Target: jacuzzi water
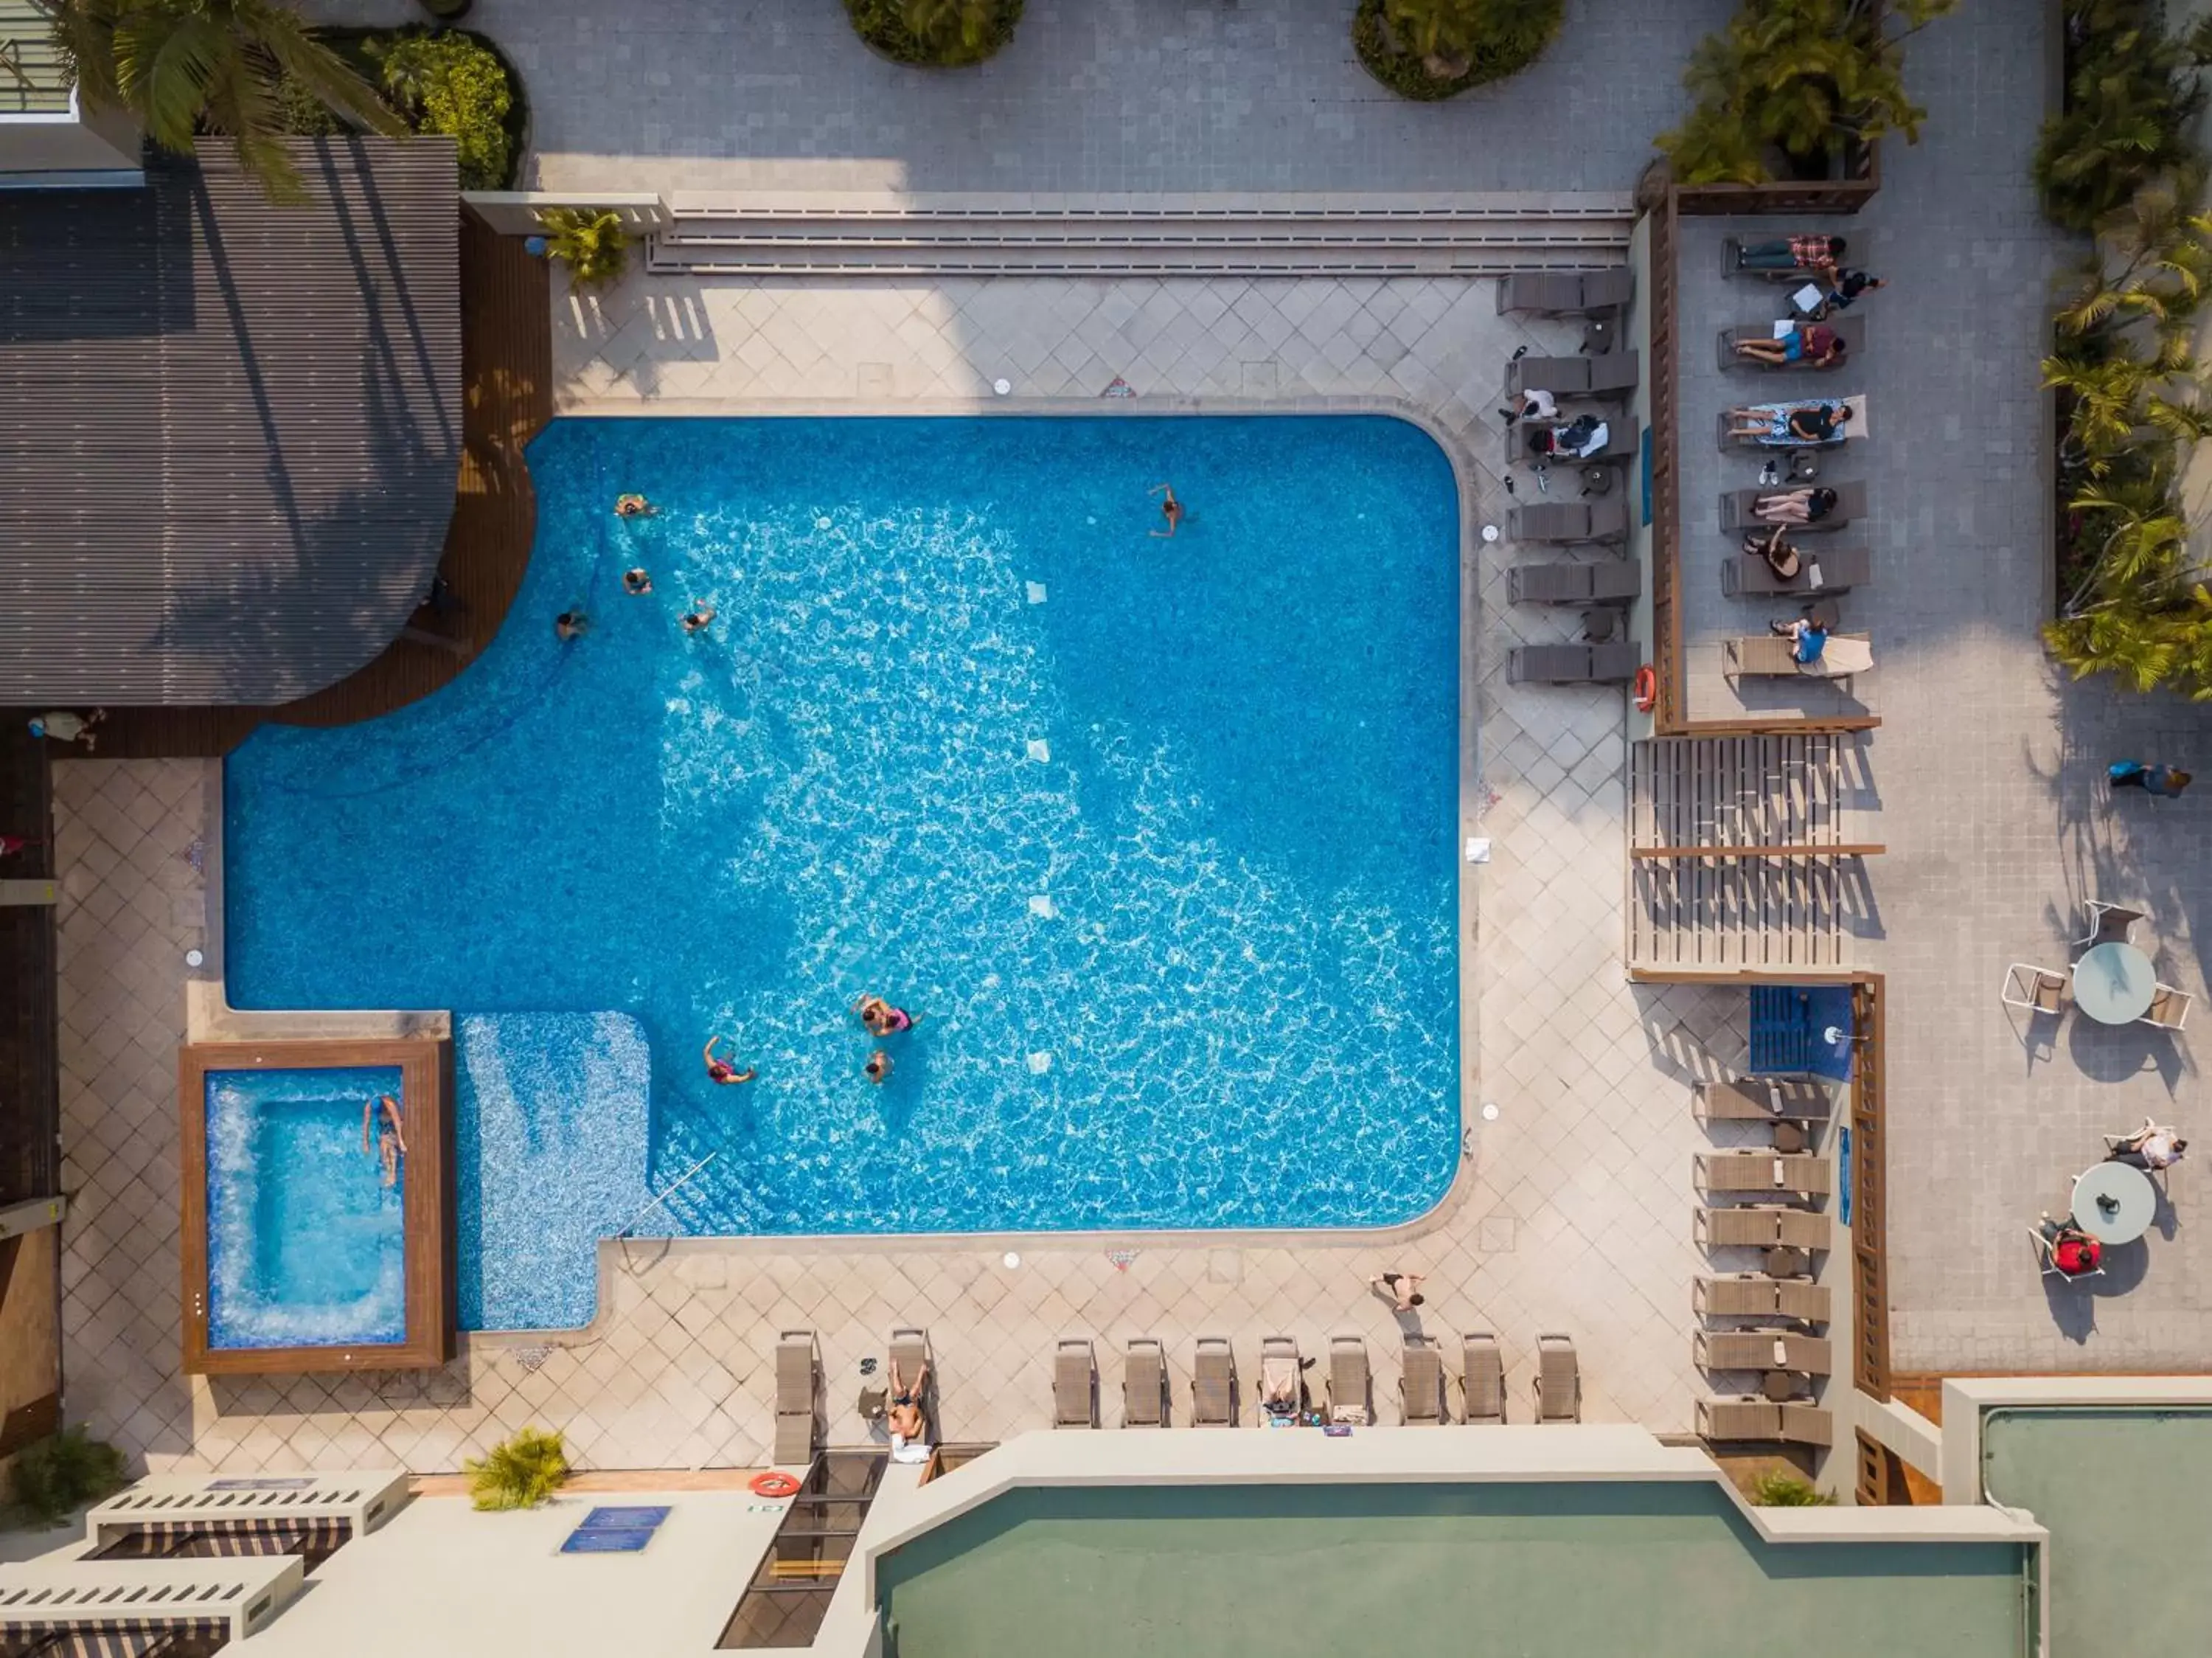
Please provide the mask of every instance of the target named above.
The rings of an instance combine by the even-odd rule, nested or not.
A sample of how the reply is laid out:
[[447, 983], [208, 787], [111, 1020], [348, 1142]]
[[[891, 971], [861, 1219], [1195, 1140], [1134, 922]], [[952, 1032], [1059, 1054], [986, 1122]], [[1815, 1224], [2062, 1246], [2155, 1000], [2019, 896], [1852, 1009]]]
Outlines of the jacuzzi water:
[[[651, 1141], [584, 1134], [539, 1178], [629, 1161], [654, 1192], [710, 1156], [646, 1229], [702, 1234], [1382, 1225], [1414, 1217], [1443, 1192], [1458, 1152], [1455, 881], [1458, 511], [1450, 466], [1425, 434], [1386, 418], [556, 421], [532, 448], [539, 533], [525, 585], [495, 643], [446, 692], [374, 722], [338, 730], [264, 726], [228, 764], [226, 826], [228, 987], [238, 1005], [632, 1015], [650, 1048]], [[871, 991], [919, 1015], [880, 1088], [860, 1074], [872, 1042], [849, 1009]], [[720, 1033], [758, 1081], [718, 1088], [703, 1076], [701, 1046]], [[1178, 535], [1154, 538], [1164, 480], [1189, 509]], [[530, 1137], [531, 1113], [501, 1106], [482, 1133]], [[592, 1075], [564, 1050], [558, 1073], [587, 1105]], [[550, 621], [576, 606], [590, 631], [563, 645]], [[659, 510], [630, 521], [611, 510], [632, 489]], [[678, 619], [696, 604], [716, 614], [695, 637]], [[623, 592], [631, 566], [650, 571], [650, 594]]]
[[398, 1067], [211, 1071], [205, 1079], [210, 1347], [235, 1349], [395, 1343], [404, 1339], [404, 1158], [397, 1185], [385, 1186], [373, 1130], [370, 1151], [362, 1149], [362, 1107], [389, 1094], [405, 1108]]

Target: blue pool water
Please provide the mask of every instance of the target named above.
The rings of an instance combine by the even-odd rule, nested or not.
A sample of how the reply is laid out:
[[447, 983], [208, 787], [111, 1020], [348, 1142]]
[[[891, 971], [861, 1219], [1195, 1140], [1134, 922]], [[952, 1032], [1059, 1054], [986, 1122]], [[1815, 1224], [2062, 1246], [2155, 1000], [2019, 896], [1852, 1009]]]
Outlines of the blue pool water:
[[362, 1146], [362, 1106], [389, 1094], [405, 1109], [398, 1067], [210, 1072], [205, 1080], [210, 1347], [231, 1349], [399, 1342], [404, 1338], [403, 1161], [398, 1185], [384, 1186], [380, 1161]]
[[[643, 1159], [653, 1190], [713, 1155], [647, 1229], [700, 1234], [1382, 1224], [1415, 1216], [1445, 1188], [1456, 1154], [1455, 778], [1458, 509], [1449, 462], [1418, 429], [1383, 418], [556, 421], [532, 447], [539, 534], [524, 588], [499, 638], [452, 688], [377, 722], [336, 731], [264, 726], [227, 766], [228, 984], [241, 1007], [446, 1007], [464, 1014], [618, 1012], [637, 1020], [650, 1054], [650, 1143], [585, 1134], [564, 1166]], [[878, 990], [921, 1015], [881, 1089], [860, 1076], [872, 1044], [847, 1009]], [[699, 1049], [721, 1032], [761, 1080], [719, 1088], [703, 1077]], [[1164, 479], [1190, 509], [1173, 540], [1152, 538]], [[580, 603], [591, 631], [563, 648], [550, 619]], [[651, 496], [659, 515], [625, 521], [610, 508], [629, 489]], [[587, 1120], [591, 1078], [572, 1066], [566, 1109]], [[531, 1110], [503, 1107], [496, 1136], [535, 1133]], [[695, 602], [718, 613], [697, 637], [677, 624]], [[653, 592], [625, 595], [620, 573], [648, 568]]]

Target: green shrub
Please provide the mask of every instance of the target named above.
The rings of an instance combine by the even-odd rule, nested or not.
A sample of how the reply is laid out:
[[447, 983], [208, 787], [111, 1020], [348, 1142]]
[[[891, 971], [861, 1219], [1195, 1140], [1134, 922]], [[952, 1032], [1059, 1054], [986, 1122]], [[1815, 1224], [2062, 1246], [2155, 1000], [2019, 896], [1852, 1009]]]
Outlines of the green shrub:
[[471, 1476], [473, 1505], [477, 1510], [497, 1511], [533, 1508], [550, 1499], [565, 1481], [570, 1472], [562, 1435], [525, 1427], [507, 1441], [494, 1445], [481, 1461], [464, 1461], [465, 1471]]
[[288, 74], [279, 77], [276, 88], [276, 102], [278, 129], [289, 135], [308, 137], [334, 137], [352, 130], [315, 93], [295, 77]]
[[630, 240], [617, 214], [611, 210], [586, 211], [574, 209], [549, 209], [538, 213], [538, 222], [546, 235], [547, 256], [568, 265], [572, 283], [583, 289], [602, 286], [618, 279], [625, 266]]
[[865, 42], [897, 62], [921, 66], [951, 67], [978, 64], [988, 58], [1010, 42], [1023, 13], [1023, 0], [844, 0], [852, 27]]
[[1790, 1507], [1832, 1506], [1837, 1499], [1832, 1495], [1820, 1492], [1808, 1481], [1795, 1472], [1778, 1468], [1768, 1468], [1754, 1479], [1750, 1500], [1756, 1506]]
[[125, 1483], [124, 1455], [112, 1446], [90, 1438], [84, 1428], [70, 1427], [26, 1448], [16, 1458], [10, 1471], [9, 1496], [14, 1508], [36, 1522], [48, 1527], [61, 1523], [73, 1510], [112, 1494]]
[[2167, 38], [2162, 31], [2160, 0], [2074, 0], [2066, 7], [2066, 34], [2071, 46], [2063, 108], [2044, 124], [2033, 168], [2045, 216], [2057, 224], [2086, 234], [2101, 217], [2126, 205], [2146, 185], [2168, 181], [2184, 199], [2194, 199], [2203, 181], [2203, 162], [2187, 135], [2207, 100], [2197, 70], [2212, 58], [2212, 17], [2201, 19], [2188, 36]]
[[1382, 84], [1408, 98], [1432, 101], [1516, 74], [1535, 61], [1557, 37], [1563, 21], [1563, 0], [1358, 0], [1352, 18], [1352, 40], [1361, 64]]
[[384, 92], [416, 131], [449, 136], [456, 140], [460, 186], [465, 191], [501, 189], [507, 185], [513, 170], [514, 149], [508, 122], [514, 104], [507, 68], [492, 51], [466, 34], [449, 32], [404, 35], [377, 47]]

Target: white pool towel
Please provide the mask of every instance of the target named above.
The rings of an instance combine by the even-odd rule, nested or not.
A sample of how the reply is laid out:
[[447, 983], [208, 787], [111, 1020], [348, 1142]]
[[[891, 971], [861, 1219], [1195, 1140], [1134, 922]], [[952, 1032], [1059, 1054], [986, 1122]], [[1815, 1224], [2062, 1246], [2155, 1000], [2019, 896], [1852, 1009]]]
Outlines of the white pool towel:
[[931, 1447], [919, 1441], [909, 1441], [895, 1433], [890, 1436], [891, 1461], [902, 1464], [922, 1464], [927, 1461], [931, 1454]]

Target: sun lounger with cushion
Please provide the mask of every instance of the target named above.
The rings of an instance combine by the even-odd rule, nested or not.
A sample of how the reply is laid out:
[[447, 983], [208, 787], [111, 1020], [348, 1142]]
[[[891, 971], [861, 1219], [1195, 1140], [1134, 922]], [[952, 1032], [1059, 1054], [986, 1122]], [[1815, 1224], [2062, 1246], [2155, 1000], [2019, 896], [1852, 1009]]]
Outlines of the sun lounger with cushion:
[[1055, 1350], [1054, 1377], [1054, 1428], [1095, 1428], [1097, 1424], [1097, 1372], [1093, 1346], [1089, 1338], [1061, 1338]]
[[1732, 596], [1806, 595], [1838, 594], [1872, 584], [1873, 570], [1870, 549], [1862, 546], [1831, 549], [1799, 546], [1799, 570], [1787, 579], [1778, 575], [1764, 556], [1740, 552], [1724, 559], [1721, 568], [1721, 584], [1723, 594]]
[[1829, 1196], [1832, 1187], [1831, 1167], [1826, 1156], [1804, 1153], [1790, 1154], [1754, 1149], [1705, 1153], [1695, 1158], [1695, 1174], [1699, 1188], [1712, 1193], [1787, 1193], [1811, 1197]]
[[1834, 1100], [1829, 1089], [1817, 1082], [1795, 1078], [1772, 1078], [1761, 1076], [1725, 1082], [1693, 1083], [1693, 1115], [1698, 1122], [1759, 1120], [1778, 1120], [1814, 1125], [1831, 1120]]
[[775, 1391], [773, 1459], [779, 1466], [805, 1468], [811, 1463], [815, 1452], [820, 1368], [818, 1346], [811, 1330], [782, 1331], [775, 1352]]
[[1509, 595], [1511, 602], [1569, 605], [1623, 604], [1633, 601], [1642, 591], [1641, 564], [1634, 561], [1606, 560], [1583, 564], [1536, 564], [1514, 566], [1509, 573]]
[[1633, 679], [1644, 658], [1639, 646], [1626, 641], [1595, 644], [1567, 643], [1518, 647], [1509, 652], [1508, 682], [1563, 684], [1625, 683]]
[[1341, 1334], [1332, 1338], [1329, 1356], [1328, 1420], [1334, 1424], [1366, 1425], [1373, 1421], [1370, 1372], [1364, 1337]]
[[[1717, 336], [1717, 359], [1720, 369], [1765, 370], [1773, 372], [1822, 371], [1820, 366], [1808, 363], [1776, 363], [1746, 356], [1734, 349], [1739, 342], [1772, 339], [1775, 336], [1771, 324], [1748, 324], [1721, 331]], [[1840, 368], [1850, 363], [1863, 346], [1863, 319], [1852, 316], [1832, 319], [1820, 325], [1834, 331], [1843, 346], [1844, 357], [1826, 368]]]
[[1301, 1356], [1296, 1339], [1284, 1334], [1266, 1338], [1261, 1344], [1260, 1379], [1255, 1399], [1256, 1422], [1264, 1426], [1271, 1420], [1302, 1413], [1306, 1404]]
[[1509, 509], [1507, 533], [1510, 539], [1523, 542], [1563, 544], [1618, 541], [1626, 539], [1630, 527], [1626, 502], [1609, 497], [1589, 502], [1549, 502], [1517, 505]]
[[[1838, 499], [1826, 516], [1815, 522], [1790, 525], [1790, 536], [1826, 533], [1841, 528], [1868, 514], [1867, 485], [1856, 479], [1840, 482], [1822, 481], [1825, 487], [1833, 488]], [[1773, 486], [1723, 491], [1719, 497], [1722, 530], [1736, 532], [1771, 527], [1756, 516], [1757, 502], [1764, 497], [1784, 492], [1795, 485], [1783, 484]]]
[[1729, 679], [1765, 677], [1845, 680], [1873, 666], [1869, 635], [1859, 633], [1831, 632], [1820, 656], [1810, 664], [1797, 661], [1792, 640], [1772, 633], [1730, 638], [1723, 645], [1723, 674]]
[[1447, 1391], [1447, 1375], [1439, 1350], [1425, 1336], [1409, 1335], [1404, 1338], [1400, 1388], [1402, 1419], [1406, 1425], [1441, 1425], [1449, 1423], [1450, 1417]]
[[1796, 1280], [1778, 1280], [1756, 1274], [1700, 1277], [1693, 1281], [1693, 1308], [1703, 1317], [1781, 1317], [1808, 1324], [1825, 1324], [1830, 1321], [1829, 1292], [1826, 1287]]
[[1463, 1337], [1462, 1382], [1462, 1420], [1469, 1425], [1504, 1423], [1506, 1415], [1502, 1356], [1494, 1335], [1486, 1332], [1469, 1332]]
[[1237, 1382], [1233, 1352], [1225, 1338], [1200, 1338], [1195, 1347], [1193, 1387], [1193, 1423], [1203, 1426], [1233, 1426], [1236, 1422]]
[[1156, 1338], [1140, 1337], [1129, 1339], [1125, 1354], [1123, 1427], [1165, 1427], [1169, 1415], [1169, 1375], [1163, 1344]]
[[1832, 1247], [1831, 1221], [1826, 1214], [1782, 1205], [1755, 1204], [1726, 1208], [1700, 1208], [1694, 1212], [1693, 1228], [1697, 1241], [1702, 1247], [1793, 1248], [1825, 1251]]
[[[1717, 442], [1723, 450], [1743, 448], [1839, 448], [1848, 441], [1869, 436], [1870, 419], [1865, 395], [1838, 393], [1831, 395], [1765, 399], [1736, 406], [1756, 411], [1767, 424], [1766, 430], [1743, 436], [1735, 436], [1731, 408], [1723, 408], [1717, 417]], [[1852, 416], [1824, 441], [1790, 435], [1784, 424], [1790, 413], [1822, 405], [1850, 408]]]
[[1528, 391], [1542, 390], [1562, 399], [1615, 399], [1626, 398], [1638, 387], [1641, 357], [1636, 351], [1627, 350], [1559, 357], [1528, 357], [1508, 361], [1504, 387], [1506, 399], [1516, 400]]
[[1707, 1370], [1778, 1370], [1819, 1375], [1832, 1374], [1832, 1352], [1829, 1339], [1785, 1330], [1697, 1331], [1693, 1338], [1696, 1362]]
[[1580, 1420], [1581, 1389], [1577, 1354], [1570, 1337], [1547, 1332], [1538, 1337], [1539, 1368], [1535, 1386], [1537, 1422], [1575, 1422]]
[[1509, 275], [1498, 284], [1497, 308], [1499, 314], [1526, 311], [1543, 315], [1563, 316], [1616, 309], [1626, 304], [1633, 294], [1633, 273], [1627, 266], [1585, 271], [1520, 272]]

